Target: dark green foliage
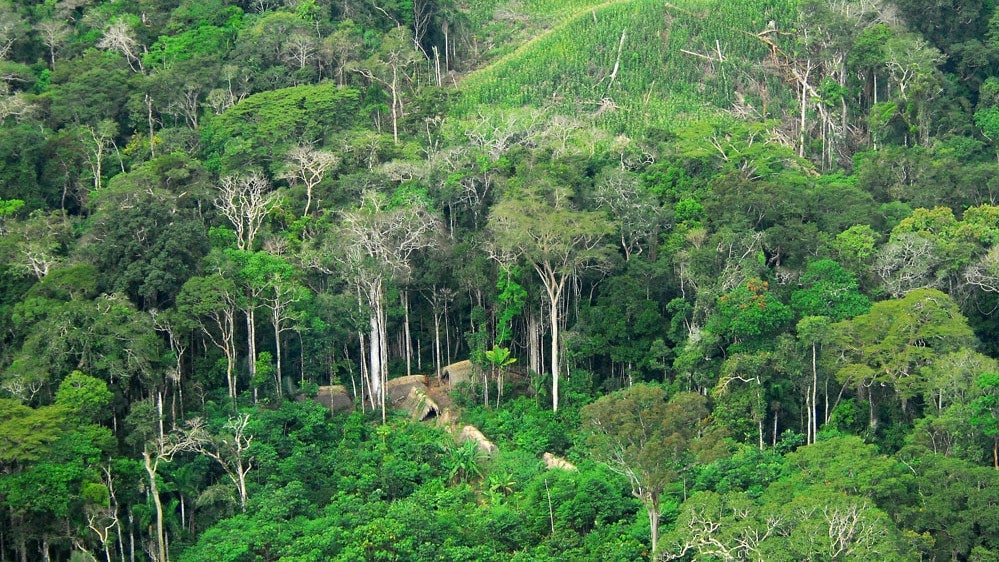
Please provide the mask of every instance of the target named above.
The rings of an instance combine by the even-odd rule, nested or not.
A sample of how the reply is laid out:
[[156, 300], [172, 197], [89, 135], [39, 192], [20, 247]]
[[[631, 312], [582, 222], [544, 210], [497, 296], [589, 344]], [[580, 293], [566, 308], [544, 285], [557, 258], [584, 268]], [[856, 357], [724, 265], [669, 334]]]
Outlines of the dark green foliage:
[[918, 494], [916, 501], [887, 508], [898, 518], [901, 525], [918, 533], [926, 533], [932, 537], [931, 555], [940, 558], [954, 557], [967, 558], [976, 547], [994, 551], [998, 546], [995, 541], [996, 526], [999, 522], [999, 513], [996, 508], [995, 488], [998, 475], [994, 469], [935, 454], [922, 453], [912, 464], [915, 475], [914, 487]]
[[54, 87], [42, 95], [41, 101], [46, 104], [48, 117], [46, 121], [53, 128], [76, 124], [96, 126], [101, 120], [110, 119], [117, 121], [122, 118], [129, 87], [129, 67], [124, 58], [119, 55], [103, 51], [93, 50], [67, 64], [60, 65], [51, 77]]
[[[0, 4], [0, 559], [116, 560], [157, 550], [156, 524], [163, 523], [172, 560], [643, 560], [663, 554], [688, 559], [991, 560], [996, 552], [997, 364], [999, 277], [999, 78], [999, 17], [991, 0], [841, 2], [520, 0], [244, 1], [18, 1]], [[383, 419], [370, 407], [376, 363], [388, 376], [426, 375], [441, 423], [412, 422], [399, 410]], [[269, 199], [253, 244], [238, 229], [239, 197], [220, 210], [219, 186], [259, 173]], [[468, 358], [488, 366], [489, 406], [478, 406], [483, 388], [455, 404], [436, 379], [444, 365]], [[404, 267], [365, 267], [404, 247], [422, 213], [444, 219], [404, 253]], [[321, 172], [291, 174], [293, 150], [333, 156]], [[328, 384], [344, 385], [355, 410], [333, 415], [322, 403]], [[489, 454], [453, 435], [471, 423], [499, 448]], [[393, 236], [346, 236], [361, 218]], [[545, 468], [545, 452], [565, 458], [577, 469]], [[373, 334], [386, 348], [372, 362]], [[142, 453], [159, 465], [151, 481]], [[665, 537], [648, 543], [661, 517]], [[233, 420], [246, 420], [238, 446]]]
[[200, 164], [181, 155], [176, 154], [158, 158], [129, 173], [117, 176], [106, 189], [96, 193], [89, 237], [101, 242], [89, 245], [91, 260], [99, 271], [98, 284], [99, 291], [122, 293], [143, 309], [162, 308], [172, 304], [184, 282], [197, 271], [200, 260], [208, 251], [208, 242], [200, 205], [208, 187], [206, 174]]
[[26, 210], [50, 208], [57, 207], [59, 202], [58, 194], [42, 188], [40, 179], [45, 160], [45, 135], [35, 123], [25, 123], [21, 125], [0, 127], [0, 190], [0, 199], [18, 199], [25, 202]]

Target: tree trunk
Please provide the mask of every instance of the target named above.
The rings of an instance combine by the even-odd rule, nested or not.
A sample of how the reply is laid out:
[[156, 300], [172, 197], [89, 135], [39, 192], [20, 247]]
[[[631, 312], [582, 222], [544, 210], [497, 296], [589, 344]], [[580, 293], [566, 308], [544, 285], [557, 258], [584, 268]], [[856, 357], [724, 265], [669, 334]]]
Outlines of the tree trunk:
[[254, 384], [254, 389], [256, 389], [255, 381], [256, 371], [256, 363], [257, 357], [255, 339], [255, 308], [252, 304], [248, 304], [245, 312], [247, 331], [248, 367], [251, 384]]
[[650, 498], [647, 504], [647, 509], [649, 518], [651, 535], [653, 559], [655, 559], [655, 555], [659, 538], [659, 525], [660, 517], [659, 500], [657, 496]]
[[397, 69], [393, 64], [392, 71], [393, 76], [391, 85], [392, 103], [391, 112], [392, 120], [394, 144], [399, 145], [398, 128], [399, 111], [398, 108], [399, 104], [398, 95], [398, 84]]
[[143, 451], [144, 465], [148, 475], [150, 484], [150, 492], [154, 501], [156, 512], [156, 535], [158, 554], [157, 562], [166, 562], [166, 555], [162, 504], [158, 493], [158, 489], [156, 481], [156, 471], [150, 455], [148, 451]]
[[404, 311], [404, 334], [405, 340], [404, 344], [407, 370], [407, 376], [412, 376], [412, 371], [411, 367], [412, 361], [412, 345], [409, 308], [408, 295], [408, 291], [404, 290], [400, 292], [401, 305]]
[[387, 324], [385, 311], [383, 301], [380, 300], [378, 308], [380, 336], [381, 340], [379, 345], [381, 368], [380, 393], [380, 401], [382, 424], [386, 424], [386, 388], [388, 377], [388, 355], [387, 332]]
[[274, 324], [275, 330], [276, 369], [275, 375], [276, 377], [277, 395], [278, 397], [282, 396], [283, 377], [282, 376], [282, 351], [281, 338], [280, 321], [278, 320]]
[[559, 401], [559, 381], [560, 377], [559, 354], [559, 319], [558, 298], [555, 293], [550, 292], [550, 312], [549, 317], [551, 324], [550, 363], [550, 367], [552, 375], [552, 400], [553, 412], [557, 412]]
[[539, 340], [538, 335], [539, 331], [536, 316], [532, 313], [527, 316], [528, 348], [529, 369], [536, 373], [541, 373], [541, 368], [539, 358], [540, 355], [538, 343]]
[[370, 329], [368, 341], [368, 353], [369, 359], [368, 364], [369, 396], [371, 403], [373, 409], [377, 409], [379, 404], [378, 399], [381, 393], [381, 372], [379, 343], [378, 320], [376, 312], [373, 309], [369, 319]]
[[246, 513], [246, 503], [248, 495], [246, 485], [246, 475], [250, 468], [244, 468], [242, 459], [237, 459], [237, 485], [240, 498], [241, 512]]
[[811, 405], [809, 413], [811, 426], [810, 427], [811, 441], [808, 443], [814, 443], [817, 435], [817, 425], [816, 421], [817, 415], [816, 409], [817, 401], [817, 347], [815, 343], [812, 344], [812, 372], [813, 376], [811, 392]]
[[435, 310], [433, 314], [434, 320], [434, 363], [435, 371], [438, 382], [440, 382], [442, 375], [442, 357], [440, 331], [440, 316]]

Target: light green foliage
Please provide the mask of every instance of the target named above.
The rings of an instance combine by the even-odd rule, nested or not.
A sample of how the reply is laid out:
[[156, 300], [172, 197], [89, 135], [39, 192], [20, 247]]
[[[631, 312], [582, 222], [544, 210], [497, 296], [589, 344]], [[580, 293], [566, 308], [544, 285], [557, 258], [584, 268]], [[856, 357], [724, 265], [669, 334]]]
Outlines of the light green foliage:
[[17, 466], [23, 463], [41, 460], [50, 451], [49, 445], [57, 439], [65, 424], [65, 412], [60, 408], [49, 408], [35, 409], [25, 405], [16, 399], [0, 398], [0, 438], [3, 442], [0, 455], [0, 463]]
[[188, 2], [174, 10], [168, 29], [175, 34], [161, 36], [149, 47], [149, 51], [143, 55], [144, 65], [148, 67], [169, 67], [173, 64], [195, 58], [215, 56], [220, 52], [224, 52], [234, 40], [243, 23], [243, 12], [236, 6], [224, 6], [219, 2]]
[[786, 462], [793, 472], [776, 485], [792, 495], [797, 488], [817, 485], [821, 485], [843, 494], [866, 497], [885, 507], [889, 502], [902, 500], [912, 479], [912, 474], [906, 466], [897, 460], [878, 453], [877, 448], [855, 436], [832, 435], [787, 455]]
[[923, 384], [925, 369], [944, 353], [975, 345], [976, 340], [964, 317], [950, 297], [936, 290], [919, 289], [911, 292], [901, 299], [881, 301], [873, 305], [870, 312], [833, 325], [837, 334], [836, 345], [848, 361], [836, 375], [843, 383], [859, 388], [883, 385], [891, 388], [903, 401], [916, 396]]
[[498, 291], [497, 300], [499, 307], [496, 320], [497, 330], [495, 341], [499, 345], [509, 341], [512, 335], [512, 320], [522, 312], [527, 298], [527, 290], [519, 284], [521, 268], [513, 265], [503, 268], [502, 274], [498, 278], [496, 286]]
[[70, 414], [77, 417], [78, 422], [89, 421], [99, 421], [107, 418], [110, 414], [109, 407], [112, 399], [112, 395], [104, 381], [89, 376], [79, 371], [74, 371], [61, 382], [56, 393], [56, 404], [65, 407]]
[[976, 383], [980, 375], [993, 372], [999, 372], [999, 363], [993, 358], [968, 348], [962, 348], [955, 351], [939, 356], [926, 371], [926, 384], [923, 390], [924, 399], [935, 407], [938, 414], [953, 405], [967, 406], [980, 391]]
[[[533, 40], [466, 79], [463, 84], [464, 98], [456, 110], [461, 115], [472, 113], [480, 106], [497, 105], [504, 107], [541, 106], [554, 98], [563, 113], [587, 116], [610, 130], [635, 134], [649, 127], [669, 130], [692, 119], [719, 114], [718, 108], [731, 105], [733, 84], [752, 64], [767, 57], [767, 46], [753, 36], [770, 20], [793, 12], [786, 6], [773, 6], [754, 1], [693, 3], [677, 3], [664, 10], [661, 3], [644, 0], [625, 2], [609, 2], [597, 6], [567, 5], [564, 13], [575, 7], [576, 11]], [[780, 81], [772, 81], [767, 88], [779, 92]], [[719, 47], [725, 62], [716, 62]], [[680, 48], [703, 56], [682, 53]], [[580, 45], [581, 38], [586, 38], [587, 45]]]
[[827, 316], [836, 321], [862, 314], [870, 308], [870, 300], [859, 291], [856, 279], [836, 262], [828, 259], [810, 262], [800, 280], [803, 287], [791, 294], [791, 306], [802, 316]]
[[18, 210], [24, 206], [24, 201], [17, 199], [10, 199], [8, 200], [0, 199], [0, 232], [6, 234], [5, 222], [8, 218], [13, 216]]
[[971, 402], [972, 417], [969, 421], [985, 435], [993, 438], [993, 461], [995, 470], [999, 470], [999, 375], [992, 372], [984, 373], [978, 378], [977, 382], [982, 394]]
[[205, 151], [209, 156], [205, 163], [211, 168], [229, 173], [239, 172], [249, 166], [283, 166], [283, 155], [297, 143], [305, 141], [322, 141], [332, 133], [351, 129], [358, 116], [360, 96], [358, 90], [325, 84], [316, 86], [300, 86], [258, 93], [247, 98], [206, 124], [204, 133]]
[[820, 486], [813, 486], [786, 502], [766, 494], [755, 500], [742, 493], [719, 494], [712, 492], [700, 492], [682, 504], [674, 530], [664, 536], [659, 545], [660, 554], [667, 560], [685, 559], [691, 555], [699, 559], [791, 560], [822, 559], [873, 559], [897, 561], [907, 560], [912, 553], [902, 534], [886, 514], [862, 498], [852, 498], [833, 493]]

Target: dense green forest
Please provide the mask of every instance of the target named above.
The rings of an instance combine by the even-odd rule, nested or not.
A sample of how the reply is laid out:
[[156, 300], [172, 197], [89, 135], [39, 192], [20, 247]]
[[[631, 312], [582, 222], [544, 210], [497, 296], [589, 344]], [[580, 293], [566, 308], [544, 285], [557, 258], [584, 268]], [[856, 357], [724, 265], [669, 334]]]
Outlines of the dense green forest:
[[[0, 561], [649, 560], [999, 560], [999, 19], [992, 0], [6, 0], [0, 3]], [[400, 401], [389, 389], [418, 381]]]

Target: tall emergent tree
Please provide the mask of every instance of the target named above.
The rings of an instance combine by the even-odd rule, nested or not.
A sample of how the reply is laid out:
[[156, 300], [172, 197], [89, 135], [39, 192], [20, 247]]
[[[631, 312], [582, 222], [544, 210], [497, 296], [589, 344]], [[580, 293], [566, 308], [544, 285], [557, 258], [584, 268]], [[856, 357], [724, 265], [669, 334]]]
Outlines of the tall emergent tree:
[[602, 212], [573, 210], [568, 202], [570, 194], [566, 188], [556, 187], [549, 193], [542, 193], [538, 190], [527, 191], [502, 200], [493, 208], [489, 221], [496, 250], [503, 256], [526, 261], [536, 272], [546, 292], [551, 331], [550, 362], [552, 377], [552, 399], [553, 411], [557, 411], [559, 403], [560, 357], [560, 329], [562, 322], [562, 302], [568, 282], [585, 269], [598, 268], [607, 264], [609, 257], [609, 249], [604, 237], [612, 232], [612, 228]]
[[612, 470], [627, 477], [632, 487], [632, 494], [644, 503], [648, 513], [653, 551], [658, 543], [661, 508], [661, 495], [668, 486], [677, 482], [695, 463], [699, 456], [703, 460], [713, 455], [701, 445], [723, 446], [723, 441], [703, 431], [708, 412], [705, 397], [696, 393], [678, 393], [668, 400], [665, 390], [658, 386], [639, 384], [603, 397], [581, 409], [583, 427], [590, 432], [586, 442], [594, 458], [605, 464]]
[[385, 295], [387, 282], [405, 282], [410, 274], [413, 252], [432, 246], [436, 241], [435, 233], [440, 231], [440, 221], [421, 199], [413, 198], [395, 206], [381, 193], [369, 191], [364, 194], [360, 208], [343, 214], [341, 263], [349, 270], [351, 280], [363, 294], [369, 309], [370, 334], [369, 349], [369, 377], [372, 401], [377, 399], [383, 415], [385, 410], [383, 385], [387, 380], [388, 346]]

